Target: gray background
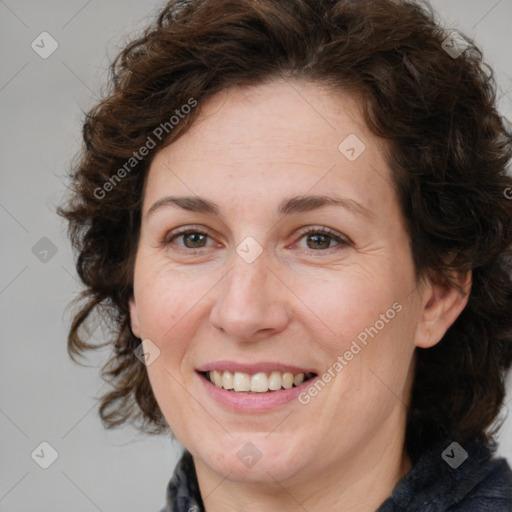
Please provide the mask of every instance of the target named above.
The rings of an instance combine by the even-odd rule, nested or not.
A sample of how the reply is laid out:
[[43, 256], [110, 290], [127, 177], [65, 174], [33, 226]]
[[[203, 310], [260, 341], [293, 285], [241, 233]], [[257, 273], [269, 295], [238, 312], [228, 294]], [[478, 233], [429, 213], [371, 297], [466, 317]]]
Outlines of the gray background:
[[[98, 375], [98, 368], [109, 352], [91, 354], [90, 367], [78, 367], [69, 360], [65, 349], [69, 312], [66, 307], [79, 288], [63, 224], [53, 212], [63, 199], [71, 158], [79, 147], [82, 112], [92, 106], [107, 78], [106, 71], [109, 62], [130, 33], [145, 26], [163, 3], [154, 1], [118, 0], [112, 1], [88, 0], [0, 0], [0, 218], [1, 222], [0, 323], [1, 335], [0, 386], [0, 512], [99, 511], [105, 512], [138, 511], [157, 512], [164, 503], [165, 487], [171, 475], [181, 448], [165, 437], [143, 437], [130, 427], [108, 432], [101, 426], [94, 397], [107, 388]], [[495, 70], [499, 85], [500, 109], [512, 120], [512, 63], [511, 38], [512, 0], [439, 0], [432, 3], [448, 24], [458, 27], [479, 43]], [[58, 42], [58, 49], [47, 59], [41, 58], [31, 47], [31, 43], [45, 30]], [[45, 440], [58, 452], [58, 459], [47, 469], [40, 468], [30, 455]], [[500, 434], [499, 453], [512, 463], [512, 419], [508, 418]], [[512, 404], [512, 382], [509, 378], [507, 405], [502, 412], [504, 416]], [[50, 451], [38, 448], [40, 462]]]

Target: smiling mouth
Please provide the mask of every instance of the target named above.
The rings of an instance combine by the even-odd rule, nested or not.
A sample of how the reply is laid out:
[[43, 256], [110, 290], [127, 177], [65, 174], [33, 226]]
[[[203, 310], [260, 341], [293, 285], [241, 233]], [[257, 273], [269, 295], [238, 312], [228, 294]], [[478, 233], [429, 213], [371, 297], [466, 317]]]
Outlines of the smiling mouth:
[[273, 371], [274, 372], [262, 372], [251, 374], [240, 372], [235, 372], [214, 370], [214, 371], [197, 372], [203, 377], [217, 387], [235, 393], [248, 393], [261, 394], [284, 390], [299, 386], [305, 382], [316, 376], [316, 373], [297, 373]]

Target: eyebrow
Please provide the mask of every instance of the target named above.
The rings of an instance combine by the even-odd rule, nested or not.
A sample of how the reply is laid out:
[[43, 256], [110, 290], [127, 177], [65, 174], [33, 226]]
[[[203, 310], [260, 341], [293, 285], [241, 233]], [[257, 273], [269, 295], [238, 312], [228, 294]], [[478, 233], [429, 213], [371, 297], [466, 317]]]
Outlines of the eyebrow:
[[[374, 213], [353, 199], [335, 196], [317, 195], [295, 196], [282, 201], [279, 205], [278, 212], [279, 216], [291, 215], [315, 210], [327, 206], [337, 206], [367, 217], [375, 217]], [[148, 217], [158, 210], [165, 207], [178, 207], [188, 211], [203, 213], [219, 216], [220, 210], [218, 205], [207, 199], [197, 196], [166, 196], [156, 201], [149, 209], [146, 216]]]

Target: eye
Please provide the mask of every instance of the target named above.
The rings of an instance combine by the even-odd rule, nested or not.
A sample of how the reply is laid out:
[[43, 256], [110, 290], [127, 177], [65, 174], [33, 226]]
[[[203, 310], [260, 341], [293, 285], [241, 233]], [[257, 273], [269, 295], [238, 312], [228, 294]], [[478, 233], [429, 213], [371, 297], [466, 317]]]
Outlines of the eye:
[[[351, 245], [351, 241], [336, 233], [327, 228], [321, 227], [310, 227], [300, 232], [300, 241], [305, 237], [307, 246], [306, 250], [317, 252], [323, 252], [328, 249], [332, 249], [337, 246], [344, 246]], [[174, 231], [167, 234], [162, 241], [163, 246], [173, 245], [187, 252], [207, 248], [208, 239], [213, 240], [208, 234], [197, 228], [190, 227], [183, 229]], [[175, 243], [179, 239], [183, 243]], [[337, 242], [334, 246], [332, 242]]]
[[349, 241], [336, 233], [324, 227], [311, 227], [300, 233], [301, 237], [306, 239], [307, 248], [316, 252], [333, 248], [332, 243], [333, 241], [337, 242], [334, 247], [338, 245], [345, 246], [350, 245]]
[[[205, 248], [208, 238], [210, 238], [208, 234], [197, 229], [188, 228], [180, 231], [175, 231], [167, 234], [162, 242], [166, 246], [172, 244], [180, 248], [193, 250]], [[180, 240], [181, 238], [182, 244], [177, 244], [173, 242], [176, 240]]]

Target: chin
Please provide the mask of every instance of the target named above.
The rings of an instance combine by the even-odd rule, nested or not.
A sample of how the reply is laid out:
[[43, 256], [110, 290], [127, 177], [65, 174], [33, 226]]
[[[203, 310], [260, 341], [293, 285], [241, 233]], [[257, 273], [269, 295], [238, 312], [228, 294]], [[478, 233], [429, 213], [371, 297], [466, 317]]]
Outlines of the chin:
[[228, 475], [231, 481], [246, 482], [275, 483], [276, 480], [281, 482], [293, 477], [299, 472], [306, 454], [304, 452], [304, 442], [298, 443], [291, 442], [285, 443], [283, 438], [270, 439], [268, 433], [232, 436], [226, 435], [225, 442], [221, 442], [217, 439], [207, 444], [216, 447], [205, 451], [200, 448], [195, 451], [203, 461], [207, 465], [216, 473], [220, 475]]

